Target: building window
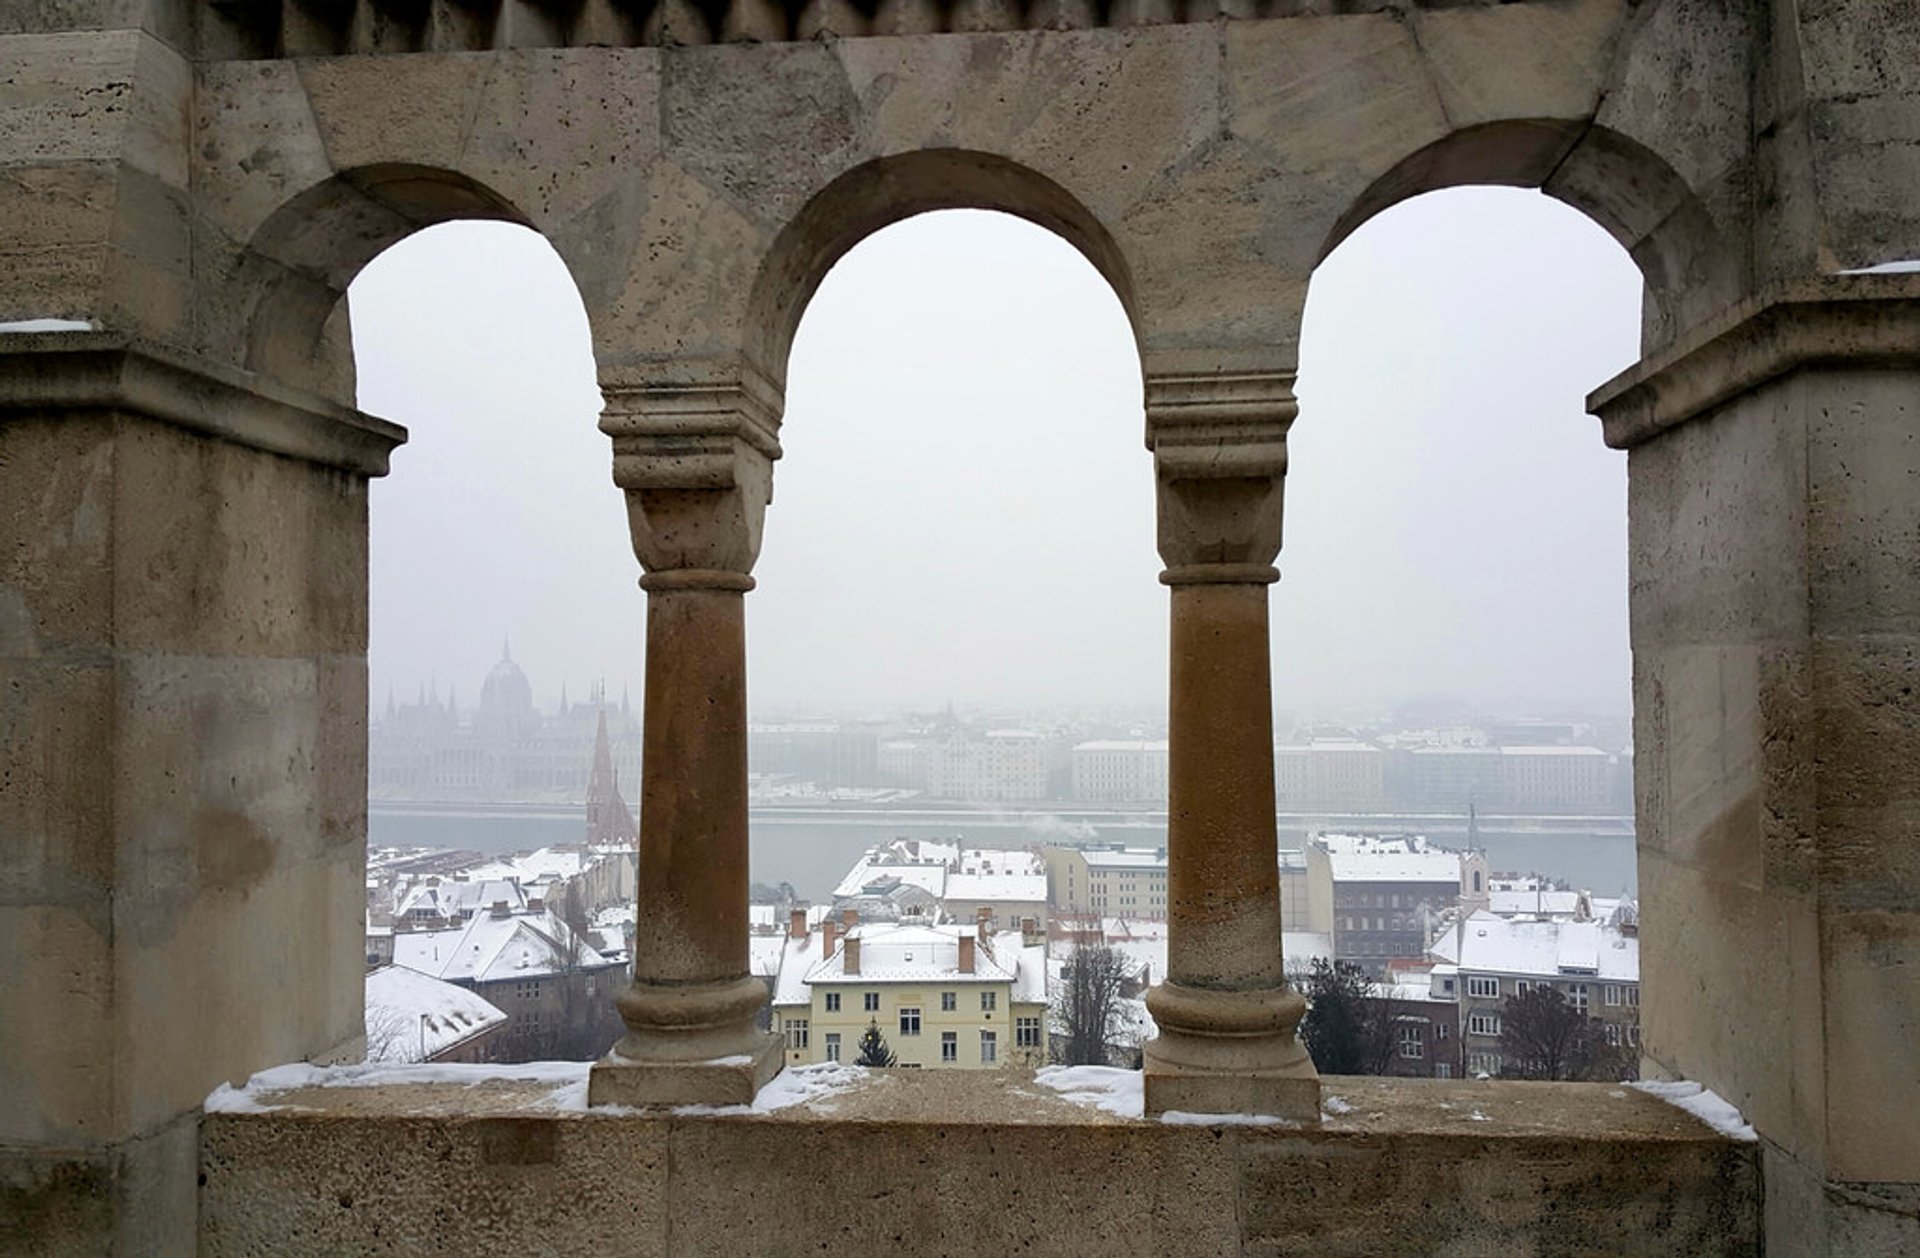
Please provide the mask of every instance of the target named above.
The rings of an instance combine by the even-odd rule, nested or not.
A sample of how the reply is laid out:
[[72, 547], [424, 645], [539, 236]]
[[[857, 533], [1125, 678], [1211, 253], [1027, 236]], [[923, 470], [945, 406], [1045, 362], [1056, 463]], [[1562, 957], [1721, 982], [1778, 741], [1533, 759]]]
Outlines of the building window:
[[523, 1001], [537, 1000], [540, 995], [541, 984], [539, 980], [516, 981], [515, 992], [516, 999]]
[[1434, 1077], [1442, 1079], [1450, 1079], [1452, 1075], [1451, 1063], [1437, 1062], [1434, 1067]]
[[839, 1062], [841, 1058], [841, 1034], [836, 1032], [829, 1032], [824, 1035], [826, 1062]]
[[1514, 995], [1519, 996], [1527, 994], [1531, 988], [1531, 983], [1527, 980], [1515, 980], [1513, 985]]
[[1618, 985], [1609, 984], [1604, 986], [1603, 992], [1605, 1005], [1609, 1007], [1618, 1007], [1621, 1003], [1621, 989]]
[[1041, 1040], [1041, 1025], [1039, 1017], [1018, 1017], [1016, 1021], [1016, 1046], [1023, 1048], [1039, 1048]]
[[943, 1012], [954, 1012], [957, 1007], [957, 996], [955, 992], [948, 991], [941, 994], [941, 1008]]
[[809, 1047], [809, 1024], [807, 1019], [788, 1019], [785, 1024], [789, 1050], [803, 1050]]
[[957, 1063], [957, 1032], [941, 1032], [940, 1059], [943, 1063]]
[[980, 1059], [983, 1064], [993, 1064], [997, 1059], [997, 1032], [982, 1030], [980, 1034]]
[[863, 994], [863, 1011], [871, 1013], [879, 1011], [880, 1005], [879, 993], [870, 991]]
[[1497, 1054], [1477, 1053], [1471, 1055], [1469, 1061], [1469, 1070], [1476, 1075], [1498, 1075], [1500, 1068], [1500, 1059]]
[[997, 1000], [997, 993], [993, 991], [983, 991], [980, 996], [980, 1006], [983, 1011], [990, 1012], [996, 1008]]
[[1450, 1035], [1450, 1028], [1448, 1024], [1444, 1022], [1439, 1022], [1434, 1024], [1434, 1038], [1438, 1041], [1442, 1041], [1448, 1039]]
[[1603, 1023], [1605, 1040], [1608, 1045], [1618, 1047], [1621, 1042], [1621, 1029], [1619, 1025], [1611, 1022]]
[[1638, 1047], [1640, 1040], [1640, 1027], [1636, 1024], [1628, 1024], [1626, 1031], [1627, 1041], [1628, 1045]]
[[841, 1007], [841, 997], [839, 992], [828, 992], [825, 996], [825, 1008], [827, 1012], [839, 1012]]
[[1482, 1036], [1498, 1036], [1500, 1032], [1500, 1022], [1497, 1014], [1485, 1012], [1474, 1012], [1469, 1015], [1468, 1028], [1470, 1034]]
[[1588, 985], [1583, 983], [1568, 984], [1567, 993], [1569, 1002], [1576, 1011], [1585, 1014], [1589, 1006], [1588, 993]]
[[1498, 998], [1500, 994], [1500, 984], [1498, 979], [1493, 977], [1469, 976], [1467, 980], [1467, 991], [1470, 998]]
[[903, 1036], [919, 1036], [921, 1029], [921, 1019], [920, 1010], [916, 1007], [902, 1007], [899, 1012], [899, 1033]]
[[1399, 1056], [1408, 1059], [1424, 1059], [1425, 1043], [1422, 1026], [1417, 1024], [1403, 1024], [1399, 1030]]
[[1639, 994], [1637, 986], [1627, 986], [1623, 992], [1625, 1006], [1637, 1008], [1639, 1004]]

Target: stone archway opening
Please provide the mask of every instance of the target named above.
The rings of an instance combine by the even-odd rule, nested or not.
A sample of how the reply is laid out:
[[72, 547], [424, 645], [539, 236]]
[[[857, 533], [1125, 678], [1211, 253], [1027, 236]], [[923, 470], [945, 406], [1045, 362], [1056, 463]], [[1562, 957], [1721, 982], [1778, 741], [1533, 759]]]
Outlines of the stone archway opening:
[[[1004, 212], [944, 209], [907, 218], [873, 232], [842, 255], [810, 298], [789, 358], [782, 448], [750, 609], [748, 670], [754, 719], [940, 717], [951, 705], [969, 730], [1030, 725], [1061, 709], [1105, 709], [1144, 724], [1164, 722], [1166, 683], [1165, 597], [1156, 581], [1151, 463], [1141, 446], [1139, 361], [1126, 313], [1104, 276], [1061, 235]], [[871, 834], [783, 829], [755, 821], [754, 879], [822, 894], [831, 889]], [[1016, 818], [998, 829], [972, 831], [975, 846], [1024, 846], [1048, 812], [1056, 783], [1046, 774], [1022, 788], [1013, 777], [973, 785], [974, 804], [1003, 806]]]
[[[1533, 190], [1465, 185], [1394, 202], [1345, 235], [1315, 272], [1306, 308], [1299, 375], [1300, 417], [1290, 436], [1287, 539], [1275, 601], [1274, 661], [1283, 740], [1279, 778], [1285, 839], [1288, 784], [1310, 791], [1316, 734], [1354, 736], [1373, 747], [1375, 805], [1442, 846], [1485, 850], [1491, 875], [1540, 876], [1592, 894], [1597, 919], [1638, 894], [1632, 805], [1626, 458], [1604, 447], [1585, 406], [1585, 394], [1638, 357], [1643, 275], [1611, 235], [1580, 211]], [[1378, 971], [1389, 959], [1377, 907], [1334, 903], [1325, 924], [1359, 961]], [[1549, 981], [1590, 1001], [1593, 1014], [1625, 1020], [1626, 995], [1603, 1005], [1622, 979], [1568, 974]], [[1499, 1050], [1497, 1036], [1472, 1036], [1463, 1010], [1453, 1069], [1477, 1073]], [[1438, 950], [1464, 969], [1494, 964], [1488, 944], [1462, 960], [1462, 932]], [[1493, 1009], [1461, 988], [1463, 1009]], [[1495, 977], [1507, 995], [1528, 977]]]
[[[460, 929], [507, 899], [506, 912], [549, 937], [600, 905], [552, 896], [538, 882], [540, 865], [509, 860], [517, 853], [584, 841], [578, 810], [594, 766], [599, 721], [605, 723], [618, 784], [630, 794], [637, 787], [639, 694], [630, 636], [644, 614], [625, 534], [621, 492], [610, 482], [587, 315], [564, 262], [538, 233], [512, 223], [459, 221], [424, 228], [389, 246], [355, 274], [341, 307], [350, 323], [359, 408], [407, 424], [410, 439], [369, 493], [368, 731], [369, 967], [393, 963], [433, 981], [466, 987], [505, 1018], [468, 1036], [436, 1030], [429, 1040], [390, 990], [370, 976], [366, 1004], [369, 1060], [513, 1060], [598, 1057], [620, 1030], [608, 997], [618, 968], [594, 955], [546, 957], [528, 974], [469, 973], [457, 963]], [[396, 857], [394, 848], [446, 848], [441, 859]], [[619, 841], [632, 845], [631, 815]]]

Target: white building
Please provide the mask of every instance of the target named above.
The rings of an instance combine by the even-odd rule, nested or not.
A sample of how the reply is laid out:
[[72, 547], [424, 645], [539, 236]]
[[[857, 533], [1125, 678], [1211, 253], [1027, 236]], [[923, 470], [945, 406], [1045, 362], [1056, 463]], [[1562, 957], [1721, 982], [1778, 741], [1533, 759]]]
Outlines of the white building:
[[1085, 802], [1142, 802], [1165, 803], [1168, 793], [1168, 743], [1163, 740], [1098, 740], [1079, 743], [1071, 750], [1072, 798]]

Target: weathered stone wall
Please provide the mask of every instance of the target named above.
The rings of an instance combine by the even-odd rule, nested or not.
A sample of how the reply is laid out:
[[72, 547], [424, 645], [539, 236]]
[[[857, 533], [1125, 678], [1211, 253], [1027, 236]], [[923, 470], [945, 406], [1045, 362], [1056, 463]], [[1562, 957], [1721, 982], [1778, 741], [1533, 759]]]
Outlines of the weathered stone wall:
[[208, 1116], [204, 1133], [203, 1254], [214, 1256], [364, 1253], [389, 1247], [494, 1252], [773, 1255], [845, 1252], [1074, 1255], [1448, 1255], [1758, 1255], [1761, 1199], [1756, 1146], [1726, 1140], [1663, 1101], [1599, 1085], [1501, 1085], [1382, 1079], [1327, 1081], [1352, 1110], [1313, 1129], [1171, 1126], [1070, 1105], [1009, 1071], [962, 1076], [891, 1071], [810, 1107], [757, 1116], [640, 1116], [542, 1111], [538, 1085], [309, 1089], [268, 1100], [309, 1110]]
[[[1915, 1042], [1914, 640], [1914, 358], [1900, 285], [1852, 280], [1832, 290], [1868, 313], [1830, 320], [1781, 287], [1920, 254], [1920, 8], [1893, 0], [1551, 0], [1492, 5], [1286, 0], [1263, 6], [813, 0], [805, 4], [191, 4], [181, 0], [60, 1], [0, 8], [0, 320], [61, 318], [99, 330], [0, 339], [0, 664], [13, 698], [0, 713], [5, 899], [0, 905], [0, 1135], [27, 1184], [89, 1174], [178, 1205], [181, 1189], [135, 1152], [167, 1148], [210, 1083], [285, 1058], [326, 1053], [355, 1023], [364, 745], [365, 482], [399, 434], [355, 415], [345, 286], [379, 250], [430, 223], [472, 216], [525, 222], [553, 242], [581, 289], [641, 562], [738, 593], [747, 583], [777, 444], [787, 347], [813, 287], [860, 237], [912, 212], [963, 205], [1021, 213], [1075, 243], [1116, 288], [1140, 343], [1167, 563], [1254, 586], [1277, 544], [1299, 320], [1316, 262], [1369, 216], [1409, 195], [1469, 182], [1538, 186], [1588, 213], [1629, 250], [1647, 279], [1646, 367], [1600, 399], [1614, 441], [1631, 446], [1636, 684], [1651, 1059], [1706, 1080], [1752, 1110], [1778, 1172], [1782, 1246], [1840, 1251], [1916, 1223]], [[1774, 980], [1793, 1000], [1757, 1022], [1751, 992]], [[1736, 328], [1731, 368], [1689, 357]], [[1780, 349], [1815, 323], [1829, 340]]]
[[[95, 1207], [160, 1237], [156, 1252], [191, 1241], [192, 1113], [210, 1088], [270, 1061], [352, 1051], [359, 1038], [365, 811], [365, 458], [352, 453], [348, 417], [260, 397], [99, 335], [52, 351], [0, 337], [0, 555], [0, 958], [0, 1179], [23, 1214], [46, 1204], [37, 1186], [79, 1177], [95, 1185]], [[332, 447], [337, 467], [269, 452], [254, 445]], [[382, 451], [399, 434], [380, 425], [363, 431]], [[253, 444], [209, 430], [247, 428]]]

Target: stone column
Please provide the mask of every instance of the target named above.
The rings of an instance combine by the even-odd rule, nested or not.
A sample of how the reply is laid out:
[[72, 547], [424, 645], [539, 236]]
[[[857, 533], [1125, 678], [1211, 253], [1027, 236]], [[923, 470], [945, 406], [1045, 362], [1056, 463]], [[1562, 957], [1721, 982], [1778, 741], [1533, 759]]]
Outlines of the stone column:
[[1644, 1074], [1697, 1079], [1739, 1107], [1762, 1140], [1768, 1249], [1799, 1254], [1920, 1252], [1920, 906], [1920, 319], [1920, 275], [1802, 281], [1757, 296], [1637, 367], [1590, 398], [1610, 445], [1629, 450], [1630, 581]]
[[0, 975], [0, 1248], [14, 1252], [194, 1252], [199, 1107], [214, 1087], [286, 1061], [356, 1059], [363, 1054], [366, 773], [367, 486], [405, 432], [390, 424], [111, 332], [0, 335]]
[[749, 972], [747, 759], [744, 606], [771, 488], [771, 464], [778, 456], [779, 393], [756, 374], [726, 369], [669, 382], [603, 380], [606, 408], [601, 427], [614, 441], [614, 480], [626, 493], [631, 535], [648, 600], [634, 981], [616, 1000], [629, 1032], [590, 1073], [591, 1104], [745, 1104], [782, 1065], [779, 1039], [755, 1026], [768, 992]]
[[1277, 579], [1287, 432], [1297, 409], [1290, 371], [1150, 376], [1147, 388], [1148, 445], [1154, 451], [1158, 497], [1158, 542], [1171, 595], [1169, 894], [1169, 974], [1146, 998], [1160, 1032], [1145, 1048], [1146, 1112], [1259, 1113], [1312, 1121], [1319, 1117], [1318, 1077], [1296, 1034], [1305, 1001], [1285, 983], [1274, 789], [1267, 589]]

